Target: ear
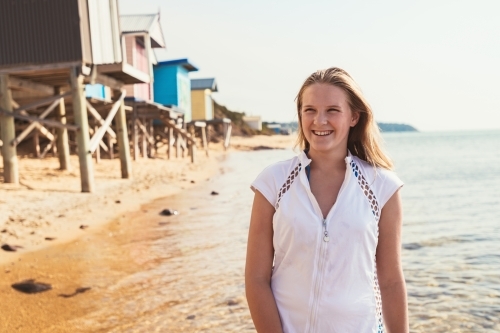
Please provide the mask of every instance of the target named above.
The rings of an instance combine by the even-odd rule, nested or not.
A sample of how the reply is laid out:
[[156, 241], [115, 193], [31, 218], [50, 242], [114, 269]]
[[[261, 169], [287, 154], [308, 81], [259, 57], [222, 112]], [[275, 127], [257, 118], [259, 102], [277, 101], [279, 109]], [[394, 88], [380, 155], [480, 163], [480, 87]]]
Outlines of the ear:
[[350, 126], [353, 127], [358, 123], [360, 116], [360, 112], [356, 111], [352, 112], [350, 113], [352, 113], [352, 117]]

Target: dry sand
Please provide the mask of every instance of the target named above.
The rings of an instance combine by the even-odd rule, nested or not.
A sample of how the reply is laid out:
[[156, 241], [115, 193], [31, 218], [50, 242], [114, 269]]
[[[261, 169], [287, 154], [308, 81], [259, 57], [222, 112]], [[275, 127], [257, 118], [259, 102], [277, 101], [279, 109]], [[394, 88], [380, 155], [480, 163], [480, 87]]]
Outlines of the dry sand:
[[[208, 180], [218, 172], [218, 166], [225, 154], [220, 144], [212, 144], [209, 158], [199, 150], [196, 164], [191, 164], [188, 158], [167, 160], [165, 156], [160, 154], [157, 159], [139, 159], [132, 164], [133, 178], [128, 180], [121, 179], [119, 159], [109, 160], [103, 158], [99, 164], [94, 164], [96, 189], [94, 193], [81, 193], [77, 156], [71, 156], [73, 171], [60, 171], [58, 161], [54, 156], [42, 160], [33, 158], [19, 158], [19, 169], [21, 185], [16, 186], [0, 183], [0, 243], [23, 247], [16, 252], [7, 252], [0, 249], [0, 265], [16, 261], [24, 254], [53, 245], [69, 242], [86, 233], [98, 230], [114, 219], [139, 210], [141, 205], [158, 198], [168, 196]], [[255, 136], [253, 137], [233, 137], [229, 151], [236, 150], [277, 149], [292, 148], [294, 141], [294, 136]], [[84, 230], [79, 226], [88, 226]]]

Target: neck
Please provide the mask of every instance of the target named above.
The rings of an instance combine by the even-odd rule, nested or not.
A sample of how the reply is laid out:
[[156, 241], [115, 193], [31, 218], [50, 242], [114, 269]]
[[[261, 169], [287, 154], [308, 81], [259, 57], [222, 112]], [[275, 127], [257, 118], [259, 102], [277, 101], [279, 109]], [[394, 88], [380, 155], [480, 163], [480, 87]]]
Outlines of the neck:
[[312, 161], [311, 168], [323, 171], [340, 170], [345, 170], [346, 167], [345, 162], [345, 158], [347, 155], [347, 147], [344, 151], [344, 149], [333, 151], [317, 151], [310, 147], [308, 154], [309, 157]]

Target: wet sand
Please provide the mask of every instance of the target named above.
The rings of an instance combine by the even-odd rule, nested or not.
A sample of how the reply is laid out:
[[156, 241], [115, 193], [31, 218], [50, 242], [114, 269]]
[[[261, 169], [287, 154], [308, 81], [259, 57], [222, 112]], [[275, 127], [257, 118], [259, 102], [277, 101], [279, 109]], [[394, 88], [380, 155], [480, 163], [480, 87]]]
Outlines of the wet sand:
[[[89, 233], [73, 242], [54, 246], [25, 255], [18, 261], [2, 267], [10, 273], [0, 272], [0, 292], [4, 301], [0, 303], [0, 321], [5, 331], [33, 332], [219, 332], [252, 331], [253, 327], [244, 296], [243, 269], [249, 210], [245, 207], [233, 207], [229, 202], [241, 187], [223, 175], [231, 170], [222, 168], [218, 178], [173, 196], [142, 206], [140, 210], [110, 223], [97, 232]], [[28, 278], [52, 284], [53, 289], [40, 294], [26, 295], [13, 290], [9, 285]], [[179, 209], [180, 215], [167, 217], [158, 214], [166, 207]], [[77, 288], [90, 287], [88, 291], [70, 296]], [[213, 190], [219, 191], [219, 195], [210, 195]], [[220, 221], [221, 214], [226, 217], [226, 221]]]

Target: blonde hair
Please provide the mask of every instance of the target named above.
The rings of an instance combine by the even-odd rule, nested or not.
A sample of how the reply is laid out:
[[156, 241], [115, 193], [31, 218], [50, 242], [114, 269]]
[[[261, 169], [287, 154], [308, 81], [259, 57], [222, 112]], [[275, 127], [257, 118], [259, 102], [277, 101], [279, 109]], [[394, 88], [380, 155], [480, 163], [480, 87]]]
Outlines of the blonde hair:
[[296, 145], [301, 147], [301, 149], [307, 149], [311, 146], [303, 134], [301, 110], [302, 106], [302, 99], [305, 89], [314, 84], [329, 84], [340, 88], [344, 90], [348, 97], [348, 102], [352, 112], [359, 112], [359, 120], [355, 126], [350, 129], [348, 137], [347, 147], [352, 154], [367, 162], [373, 166], [391, 170], [393, 168], [393, 164], [389, 157], [383, 152], [381, 145], [381, 138], [379, 129], [374, 120], [372, 109], [364, 97], [359, 87], [347, 72], [337, 67], [334, 67], [323, 70], [319, 70], [309, 76], [305, 81], [299, 91], [296, 98], [298, 117], [298, 136]]

